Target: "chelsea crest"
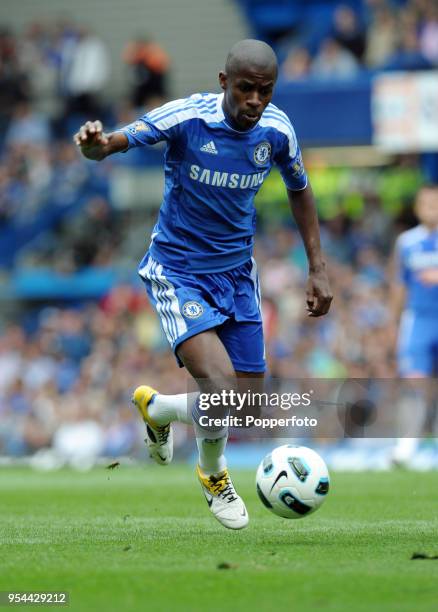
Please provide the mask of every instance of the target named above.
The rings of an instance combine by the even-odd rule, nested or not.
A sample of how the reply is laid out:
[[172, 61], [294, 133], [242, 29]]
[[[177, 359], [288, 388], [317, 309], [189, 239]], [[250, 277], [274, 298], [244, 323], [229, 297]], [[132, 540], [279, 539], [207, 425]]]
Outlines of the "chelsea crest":
[[269, 142], [264, 141], [257, 145], [254, 151], [254, 160], [258, 165], [262, 165], [266, 163], [269, 159], [271, 154], [271, 146]]
[[204, 310], [202, 305], [198, 302], [192, 300], [184, 303], [182, 310], [183, 315], [187, 318], [191, 319], [195, 319], [199, 317], [203, 314]]

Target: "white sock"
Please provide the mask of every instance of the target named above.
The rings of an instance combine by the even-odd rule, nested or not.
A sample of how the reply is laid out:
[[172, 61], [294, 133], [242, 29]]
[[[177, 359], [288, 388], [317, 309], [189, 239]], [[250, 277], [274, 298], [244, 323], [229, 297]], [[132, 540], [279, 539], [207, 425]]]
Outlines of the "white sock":
[[164, 425], [175, 421], [194, 425], [195, 432], [199, 455], [199, 465], [202, 471], [209, 475], [218, 473], [224, 470], [227, 466], [224, 452], [228, 436], [228, 428], [224, 428], [217, 431], [209, 431], [201, 427], [193, 422], [192, 413], [192, 408], [199, 394], [198, 392], [193, 392], [188, 394], [166, 395], [158, 393], [148, 408], [148, 412], [151, 418], [159, 425]]
[[[420, 437], [423, 432], [427, 409], [425, 394], [421, 389], [416, 388], [409, 390], [409, 387], [404, 393], [397, 405], [399, 421], [399, 428], [400, 434], [404, 437], [398, 438], [392, 453], [393, 460], [404, 463], [408, 463], [414, 456]], [[415, 435], [419, 437], [411, 437]]]
[[188, 394], [186, 393], [174, 395], [165, 395], [158, 393], [154, 398], [152, 402], [148, 407], [148, 413], [155, 422], [160, 425], [165, 425], [171, 422], [176, 421], [188, 424], [193, 424], [191, 412], [194, 404], [199, 393], [194, 392]]
[[413, 456], [417, 447], [418, 442], [418, 438], [399, 438], [393, 450], [392, 456], [393, 460], [403, 462], [407, 462], [412, 459]]
[[[199, 455], [198, 463], [202, 471], [208, 475], [218, 474], [226, 468], [226, 460], [224, 455], [224, 451], [228, 436], [228, 427], [214, 426], [208, 427], [198, 424], [206, 414], [203, 410], [199, 401], [194, 401], [192, 408], [192, 413], [193, 423]], [[216, 417], [228, 415], [229, 409], [220, 410], [218, 407], [218, 411], [213, 415], [206, 415]]]
[[224, 428], [218, 431], [213, 432], [209, 432], [195, 424], [194, 425], [195, 433], [199, 456], [199, 465], [202, 471], [208, 475], [217, 474], [226, 468], [227, 464], [224, 452], [228, 436], [228, 429]]

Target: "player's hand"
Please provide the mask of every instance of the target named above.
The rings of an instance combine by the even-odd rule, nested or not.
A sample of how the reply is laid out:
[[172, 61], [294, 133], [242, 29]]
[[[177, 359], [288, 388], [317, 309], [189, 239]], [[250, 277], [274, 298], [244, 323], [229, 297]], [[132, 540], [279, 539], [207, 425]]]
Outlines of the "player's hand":
[[73, 139], [76, 145], [78, 145], [83, 151], [89, 149], [97, 149], [108, 144], [108, 138], [103, 132], [103, 128], [102, 123], [98, 120], [94, 121], [88, 121], [80, 127], [79, 131], [74, 135]]
[[421, 271], [418, 275], [422, 283], [423, 283], [429, 286], [433, 286], [438, 285], [438, 268], [429, 268]]
[[318, 317], [326, 314], [329, 310], [333, 297], [330, 287], [328, 277], [324, 267], [316, 271], [310, 271], [306, 291], [307, 312], [309, 317]]

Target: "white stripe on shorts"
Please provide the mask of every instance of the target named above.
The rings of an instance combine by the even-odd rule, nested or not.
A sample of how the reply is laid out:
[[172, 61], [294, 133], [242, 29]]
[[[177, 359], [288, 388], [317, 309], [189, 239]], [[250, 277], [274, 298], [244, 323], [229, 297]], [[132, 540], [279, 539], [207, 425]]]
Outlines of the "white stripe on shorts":
[[175, 287], [168, 278], [164, 275], [162, 265], [157, 262], [150, 257], [146, 266], [139, 270], [140, 275], [151, 281], [153, 295], [156, 301], [156, 308], [162, 320], [164, 331], [169, 342], [172, 346], [178, 338], [187, 332], [187, 325], [180, 311], [178, 299], [175, 293]]
[[156, 262], [150, 257], [146, 265], [138, 271], [140, 275], [151, 282], [152, 289], [152, 293], [156, 303], [155, 304], [156, 309], [160, 317], [165, 334], [170, 344], [172, 344], [173, 340], [172, 330], [170, 320], [168, 315], [166, 312], [166, 303], [161, 297], [162, 288], [154, 279], [153, 266], [156, 266]]
[[[252, 264], [251, 273], [251, 279], [253, 283], [255, 292], [257, 306], [262, 318], [261, 301], [261, 292], [260, 283], [258, 275], [257, 264], [254, 258], [252, 256], [251, 260]], [[263, 359], [266, 360], [266, 347], [264, 342], [263, 347]]]
[[251, 279], [253, 283], [255, 292], [257, 306], [259, 311], [261, 312], [261, 295], [260, 284], [258, 276], [257, 265], [255, 260], [252, 256], [251, 260], [252, 264], [251, 273]]

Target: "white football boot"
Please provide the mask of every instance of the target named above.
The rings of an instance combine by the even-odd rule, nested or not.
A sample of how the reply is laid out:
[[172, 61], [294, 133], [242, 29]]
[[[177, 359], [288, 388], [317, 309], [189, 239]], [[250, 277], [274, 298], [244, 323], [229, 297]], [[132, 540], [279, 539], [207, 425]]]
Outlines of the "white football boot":
[[241, 497], [237, 495], [227, 469], [216, 475], [207, 475], [197, 465], [197, 473], [202, 489], [210, 510], [218, 521], [225, 527], [231, 529], [243, 529], [248, 525], [249, 519], [245, 505]]
[[173, 438], [172, 429], [170, 424], [162, 425], [157, 424], [148, 414], [148, 407], [151, 403], [158, 392], [150, 386], [143, 385], [136, 388], [132, 398], [132, 402], [137, 408], [146, 426], [146, 435], [145, 442], [148, 448], [150, 457], [154, 459], [159, 465], [167, 465], [172, 461], [173, 455]]

